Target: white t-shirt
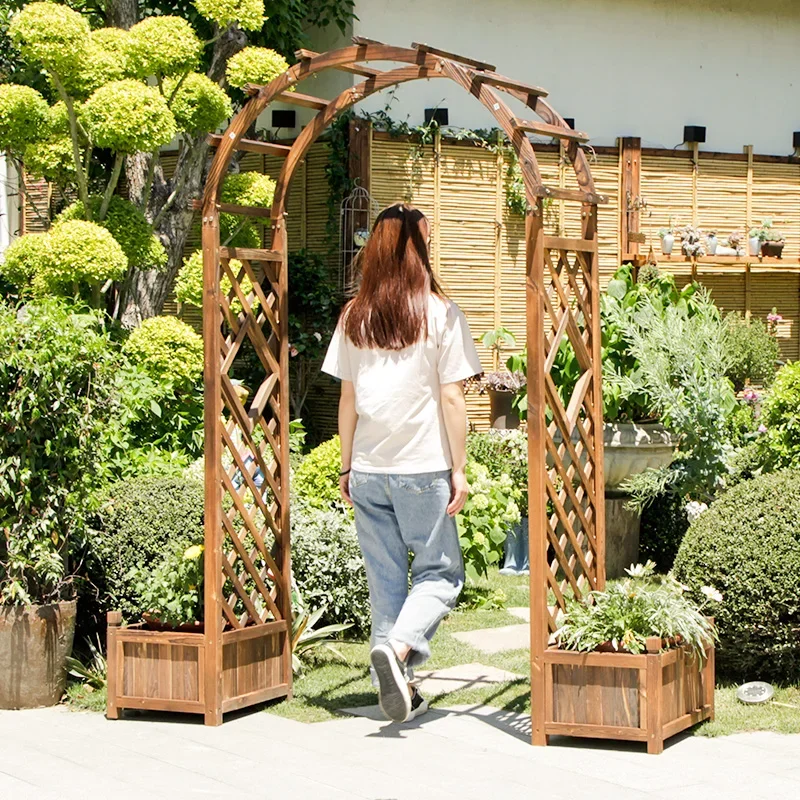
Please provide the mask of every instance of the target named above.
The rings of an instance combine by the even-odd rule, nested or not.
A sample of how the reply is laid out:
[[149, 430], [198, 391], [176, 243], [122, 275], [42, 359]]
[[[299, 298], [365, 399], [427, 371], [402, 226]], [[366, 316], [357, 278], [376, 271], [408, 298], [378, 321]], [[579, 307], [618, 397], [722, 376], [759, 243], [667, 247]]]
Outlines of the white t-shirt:
[[409, 474], [448, 470], [453, 466], [442, 412], [440, 390], [442, 384], [454, 383], [480, 373], [482, 368], [465, 316], [455, 303], [431, 294], [428, 311], [428, 337], [401, 351], [357, 348], [345, 335], [340, 324], [333, 335], [322, 369], [325, 373], [354, 384], [356, 409], [358, 416], [353, 448], [352, 469], [363, 472]]

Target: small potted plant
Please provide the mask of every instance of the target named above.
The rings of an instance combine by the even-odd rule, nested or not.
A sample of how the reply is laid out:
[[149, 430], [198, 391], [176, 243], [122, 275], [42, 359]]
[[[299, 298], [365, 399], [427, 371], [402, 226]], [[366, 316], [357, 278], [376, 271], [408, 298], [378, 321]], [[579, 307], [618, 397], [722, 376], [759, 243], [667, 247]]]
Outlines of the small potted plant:
[[703, 230], [690, 225], [686, 225], [680, 230], [681, 242], [681, 248], [684, 255], [691, 258], [703, 257], [706, 253]]
[[773, 227], [771, 220], [765, 220], [762, 224], [761, 247], [761, 253], [763, 257], [767, 257], [782, 258], [782, 253], [785, 243], [785, 237]]
[[[514, 429], [519, 427], [519, 415], [513, 411], [513, 401], [518, 391], [525, 383], [525, 378], [523, 374], [506, 370], [485, 373], [480, 382], [480, 392], [488, 392], [490, 404], [490, 423], [492, 428], [501, 429]], [[512, 332], [502, 326], [486, 333], [482, 338], [482, 344], [493, 351], [493, 359], [496, 365], [499, 360], [501, 351], [505, 348], [512, 348], [516, 346], [516, 340]]]
[[757, 256], [761, 253], [761, 248], [763, 225], [759, 228], [755, 227], [750, 229], [748, 236], [748, 252], [750, 256]]
[[661, 240], [662, 253], [665, 255], [670, 255], [674, 245], [674, 229], [672, 225], [672, 221], [671, 218], [668, 227], [659, 230], [659, 236]]
[[707, 253], [712, 256], [717, 254], [718, 240], [715, 231], [711, 231], [707, 233], [706, 245]]

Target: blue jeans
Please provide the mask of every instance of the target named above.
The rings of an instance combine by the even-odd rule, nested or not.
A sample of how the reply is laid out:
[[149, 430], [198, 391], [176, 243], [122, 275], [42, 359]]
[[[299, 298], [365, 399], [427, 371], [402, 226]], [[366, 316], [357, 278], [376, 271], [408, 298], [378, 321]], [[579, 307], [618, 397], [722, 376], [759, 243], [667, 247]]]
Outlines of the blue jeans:
[[[365, 561], [372, 612], [372, 646], [394, 639], [411, 647], [407, 663], [411, 667], [420, 665], [430, 657], [430, 642], [440, 622], [455, 605], [464, 583], [464, 569], [455, 520], [446, 514], [451, 494], [450, 470], [438, 472], [414, 474], [385, 474], [351, 471], [349, 484], [358, 537]], [[409, 551], [414, 555], [411, 564], [411, 587], [409, 591]]]

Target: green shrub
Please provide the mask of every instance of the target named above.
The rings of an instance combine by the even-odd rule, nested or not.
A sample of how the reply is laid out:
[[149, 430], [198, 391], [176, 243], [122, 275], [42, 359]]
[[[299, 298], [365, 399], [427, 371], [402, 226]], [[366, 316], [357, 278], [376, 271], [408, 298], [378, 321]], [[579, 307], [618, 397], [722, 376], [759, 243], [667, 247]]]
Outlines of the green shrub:
[[772, 387], [763, 404], [761, 418], [761, 422], [766, 428], [766, 444], [772, 464], [777, 468], [800, 467], [800, 385], [800, 362], [793, 362], [782, 367], [777, 373]]
[[[104, 220], [99, 224], [109, 232], [118, 243], [127, 257], [129, 266], [141, 270], [166, 268], [167, 254], [162, 244], [153, 234], [151, 226], [142, 212], [133, 203], [115, 194], [111, 200]], [[86, 211], [82, 201], [77, 201], [63, 211], [56, 220], [60, 222], [75, 219], [82, 220], [86, 218]], [[103, 199], [95, 196], [90, 199], [90, 206], [95, 220]]]
[[172, 316], [162, 316], [147, 319], [137, 328], [133, 330], [124, 345], [123, 350], [133, 362], [139, 364], [157, 381], [169, 380], [180, 387], [195, 384], [203, 375], [203, 339], [187, 324]]
[[719, 628], [720, 640], [717, 662], [719, 673], [738, 680], [761, 680], [783, 681], [796, 680], [800, 669], [800, 558], [800, 471], [786, 471], [759, 477], [739, 484], [724, 494], [693, 522], [682, 542], [675, 564], [675, 576], [690, 588], [695, 598], [699, 599], [702, 585], [711, 585], [721, 591], [724, 600], [713, 612]]
[[686, 511], [686, 502], [682, 497], [674, 494], [661, 494], [643, 509], [641, 517], [639, 556], [642, 561], [653, 560], [659, 573], [668, 572], [672, 567], [680, 545], [689, 526], [689, 522]]
[[7, 150], [19, 153], [31, 142], [37, 140], [45, 132], [49, 116], [49, 108], [41, 94], [30, 87], [8, 84], [0, 86], [0, 150]]
[[90, 520], [88, 567], [89, 577], [99, 591], [100, 610], [121, 610], [126, 618], [137, 620], [147, 608], [143, 598], [144, 590], [139, 590], [131, 576], [131, 570], [153, 570], [171, 553], [202, 541], [203, 533], [204, 491], [202, 482], [175, 477], [137, 477], [114, 484], [100, 500], [99, 507]]
[[175, 119], [165, 100], [157, 89], [135, 80], [127, 79], [106, 84], [97, 89], [81, 107], [80, 118], [95, 146], [106, 148], [122, 153], [149, 152], [169, 143], [177, 132]]
[[299, 499], [313, 508], [327, 510], [343, 507], [339, 486], [339, 473], [341, 469], [341, 446], [339, 436], [334, 437], [311, 450], [303, 459], [294, 474], [293, 488]]
[[228, 62], [226, 69], [227, 79], [231, 86], [241, 89], [248, 83], [265, 85], [288, 69], [288, 63], [285, 58], [275, 51], [265, 48], [249, 46], [232, 56]]
[[130, 70], [137, 78], [146, 79], [152, 76], [160, 77], [183, 74], [197, 67], [203, 48], [192, 27], [186, 20], [176, 16], [165, 15], [147, 17], [130, 28], [126, 43], [126, 53]]
[[322, 619], [329, 624], [353, 622], [355, 632], [368, 635], [370, 627], [370, 615], [369, 592], [363, 560], [352, 518], [337, 511], [315, 509], [303, 501], [292, 506], [291, 521], [292, 567], [294, 577], [310, 609], [327, 607]]
[[729, 488], [743, 481], [752, 479], [770, 471], [770, 454], [763, 440], [749, 442], [736, 450], [731, 454], [728, 464], [729, 473], [726, 477], [726, 484]]
[[261, 29], [265, 21], [263, 0], [196, 0], [195, 7], [202, 16], [214, 22], [223, 30], [236, 22], [242, 30], [256, 31]]
[[497, 431], [469, 434], [467, 441], [467, 454], [469, 458], [486, 467], [492, 480], [499, 480], [504, 474], [510, 477], [514, 486], [520, 493], [519, 505], [521, 516], [527, 516], [528, 459], [526, 434], [519, 430], [505, 432]]
[[492, 479], [487, 468], [473, 461], [467, 461], [467, 476], [470, 486], [470, 493], [463, 510], [456, 518], [460, 543], [467, 577], [474, 581], [488, 575], [488, 567], [498, 563], [502, 557], [504, 545], [510, 527], [520, 522], [520, 513], [518, 503], [521, 493], [514, 485], [510, 477], [504, 474], [497, 480]]
[[71, 544], [83, 535], [86, 512], [99, 469], [96, 440], [108, 421], [111, 371], [108, 367], [109, 343], [99, 315], [78, 313], [58, 300], [51, 299], [17, 308], [0, 301], [0, 518], [0, 603], [50, 602], [70, 595], [71, 589], [66, 563]]
[[170, 107], [180, 129], [194, 134], [214, 131], [233, 113], [229, 97], [217, 84], [206, 76], [198, 73], [190, 73], [184, 78], [169, 78], [164, 81], [164, 94], [170, 102]]
[[777, 367], [776, 363], [780, 357], [780, 348], [776, 337], [771, 334], [763, 321], [754, 319], [746, 319], [738, 312], [732, 312], [725, 317], [725, 345], [730, 361], [726, 373], [737, 391], [743, 390], [747, 380], [754, 384], [769, 386], [774, 378]]

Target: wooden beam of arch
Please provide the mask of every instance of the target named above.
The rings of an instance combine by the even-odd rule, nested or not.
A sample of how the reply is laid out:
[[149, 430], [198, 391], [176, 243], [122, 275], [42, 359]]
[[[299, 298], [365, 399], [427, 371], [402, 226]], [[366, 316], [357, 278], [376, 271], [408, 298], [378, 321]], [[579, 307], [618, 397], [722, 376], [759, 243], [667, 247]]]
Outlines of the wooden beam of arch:
[[[203, 204], [203, 215], [213, 214], [219, 187], [239, 140], [273, 99], [294, 87], [296, 83], [324, 70], [367, 61], [394, 61], [415, 65], [423, 69], [416, 77], [402, 78], [399, 82], [436, 76], [443, 72], [479, 99], [498, 120], [518, 153], [524, 154], [521, 163], [529, 202], [534, 198], [547, 195], [538, 188], [541, 182], [533, 148], [521, 132], [516, 132], [500, 119], [497, 112], [503, 110], [502, 117], [512, 117], [509, 111], [484, 81], [474, 82], [466, 69], [445, 58], [432, 55], [423, 51], [375, 43], [355, 45], [315, 56], [300, 62], [262, 88], [238, 113], [224, 135], [212, 164], [206, 181]], [[506, 92], [534, 111], [547, 123], [567, 127], [562, 119], [542, 97], [533, 97], [523, 92], [505, 88]], [[567, 152], [575, 171], [579, 186], [587, 194], [594, 195], [594, 184], [583, 151], [573, 142]], [[392, 70], [373, 77], [344, 93], [360, 90], [362, 95], [349, 104], [338, 106], [340, 111], [368, 95], [394, 84], [386, 80], [386, 76], [395, 75], [400, 70]], [[340, 101], [341, 95], [318, 113], [327, 116], [332, 105]], [[367, 91], [369, 82], [381, 80], [380, 87]], [[480, 87], [488, 91], [476, 91]]]

